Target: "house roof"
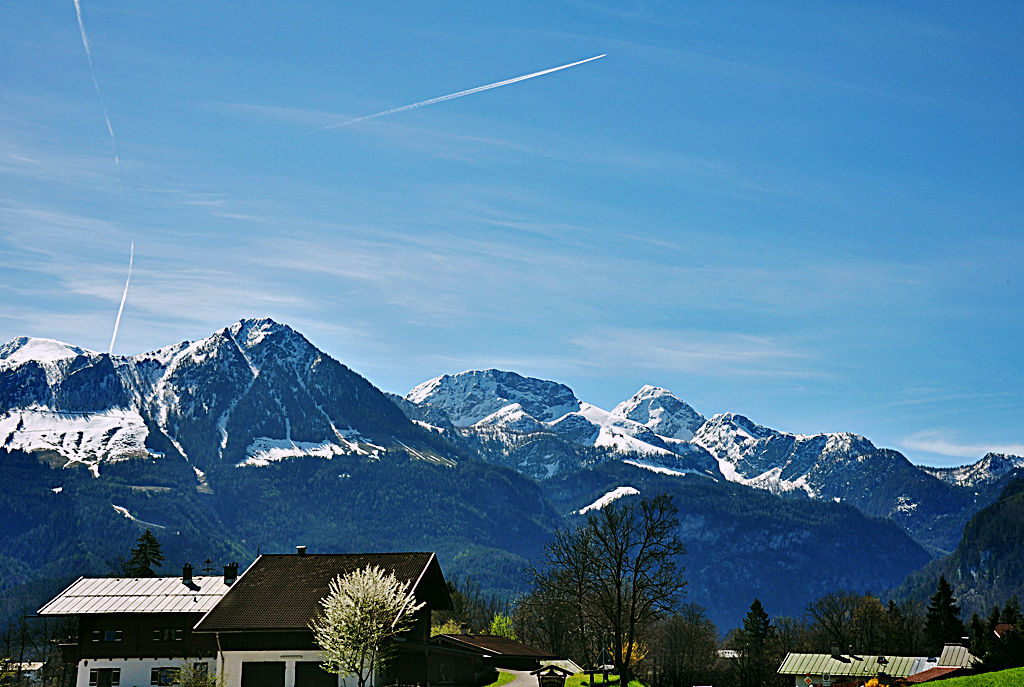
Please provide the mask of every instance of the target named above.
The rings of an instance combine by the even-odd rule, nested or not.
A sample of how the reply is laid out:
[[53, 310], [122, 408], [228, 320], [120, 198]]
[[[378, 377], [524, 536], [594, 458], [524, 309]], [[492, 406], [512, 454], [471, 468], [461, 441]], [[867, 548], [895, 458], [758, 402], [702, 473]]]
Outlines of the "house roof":
[[834, 659], [831, 654], [813, 654], [791, 653], [786, 656], [777, 673], [788, 675], [820, 675], [828, 672], [832, 677], [876, 677], [880, 671], [892, 677], [906, 677], [926, 668], [927, 658], [894, 656], [844, 655]]
[[111, 613], [135, 613], [206, 612], [213, 608], [230, 588], [224, 581], [223, 576], [193, 576], [191, 585], [184, 583], [181, 577], [131, 578], [80, 578], [40, 609], [37, 614], [46, 616]]
[[221, 601], [206, 614], [194, 628], [200, 632], [236, 632], [308, 630], [308, 623], [321, 610], [320, 601], [328, 595], [330, 582], [338, 576], [373, 566], [393, 574], [401, 581], [411, 583], [413, 594], [431, 610], [446, 610], [452, 607], [443, 575], [434, 553], [411, 553], [337, 554], [263, 554], [241, 575]]
[[969, 667], [977, 660], [966, 648], [958, 644], [946, 644], [940, 657], [877, 656], [867, 655], [842, 655], [834, 658], [831, 654], [807, 654], [789, 653], [777, 673], [791, 675], [819, 675], [829, 672], [832, 676], [873, 677], [883, 672], [891, 677], [904, 678], [936, 667], [955, 668]]
[[994, 633], [999, 639], [1013, 630], [1015, 626], [1011, 624], [1007, 623], [999, 623], [994, 629]]
[[943, 666], [932, 668], [910, 676], [905, 681], [910, 684], [918, 684], [940, 679], [947, 677], [951, 674], [962, 670], [962, 668], [955, 666]]
[[443, 634], [432, 637], [432, 642], [441, 641], [447, 642], [459, 647], [471, 649], [478, 653], [482, 652], [498, 656], [518, 656], [545, 659], [557, 658], [553, 654], [505, 637], [490, 635], [476, 635]]

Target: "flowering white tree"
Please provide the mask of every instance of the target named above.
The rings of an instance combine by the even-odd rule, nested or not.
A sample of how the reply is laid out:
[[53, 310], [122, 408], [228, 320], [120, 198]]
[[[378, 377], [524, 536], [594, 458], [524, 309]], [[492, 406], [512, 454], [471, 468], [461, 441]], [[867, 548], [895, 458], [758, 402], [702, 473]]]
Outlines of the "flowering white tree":
[[410, 582], [400, 582], [393, 573], [387, 573], [375, 566], [338, 576], [331, 582], [328, 595], [321, 600], [322, 609], [308, 625], [324, 655], [323, 668], [329, 672], [342, 675], [355, 674], [359, 687], [366, 687], [368, 680], [372, 686], [373, 673], [386, 667], [392, 648], [385, 640], [409, 628], [413, 622], [414, 615], [425, 603], [417, 603], [410, 591]]

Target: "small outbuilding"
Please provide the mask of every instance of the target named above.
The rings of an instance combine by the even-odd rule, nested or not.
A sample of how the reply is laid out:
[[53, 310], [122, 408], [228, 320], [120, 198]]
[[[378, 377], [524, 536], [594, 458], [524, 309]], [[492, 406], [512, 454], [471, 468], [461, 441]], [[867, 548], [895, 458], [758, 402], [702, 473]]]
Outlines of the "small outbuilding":
[[493, 635], [443, 634], [432, 637], [431, 644], [474, 653], [489, 660], [489, 664], [495, 667], [513, 670], [534, 670], [540, 667], [542, 661], [550, 661], [559, 658], [547, 652], [509, 638]]

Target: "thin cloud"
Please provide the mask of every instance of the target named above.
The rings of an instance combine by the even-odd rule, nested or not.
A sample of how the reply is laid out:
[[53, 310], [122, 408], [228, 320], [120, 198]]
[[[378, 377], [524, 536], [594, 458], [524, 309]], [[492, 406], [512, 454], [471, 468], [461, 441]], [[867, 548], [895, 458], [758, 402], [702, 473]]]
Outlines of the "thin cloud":
[[933, 431], [923, 431], [910, 436], [900, 442], [901, 448], [927, 452], [946, 456], [962, 458], [979, 458], [989, 453], [1024, 455], [1024, 444], [991, 444], [987, 443], [975, 444], [969, 444], [957, 443], [944, 437], [941, 432]]
[[607, 369], [639, 369], [707, 375], [750, 377], [803, 378], [820, 378], [828, 376], [813, 369], [813, 361], [808, 353], [775, 337], [757, 337], [719, 332], [695, 331], [679, 331], [663, 332], [630, 328], [594, 332], [589, 335], [572, 338], [571, 342], [592, 366]]

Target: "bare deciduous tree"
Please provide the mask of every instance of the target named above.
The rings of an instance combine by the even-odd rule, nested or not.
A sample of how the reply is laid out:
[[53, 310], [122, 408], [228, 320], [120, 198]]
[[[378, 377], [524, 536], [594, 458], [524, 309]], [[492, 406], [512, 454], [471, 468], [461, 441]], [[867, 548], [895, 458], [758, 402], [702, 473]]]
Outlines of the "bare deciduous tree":
[[[561, 531], [545, 549], [544, 569], [533, 573], [535, 588], [559, 599], [573, 614], [575, 633], [579, 634], [584, 652], [588, 652], [593, 640], [607, 629], [611, 640], [610, 650], [622, 684], [628, 684], [631, 668], [643, 629], [678, 608], [686, 583], [676, 559], [687, 551], [676, 534], [678, 523], [677, 510], [666, 494], [643, 500], [634, 505], [626, 503], [607, 505], [575, 530]], [[591, 663], [592, 656], [584, 656], [585, 662]]]

